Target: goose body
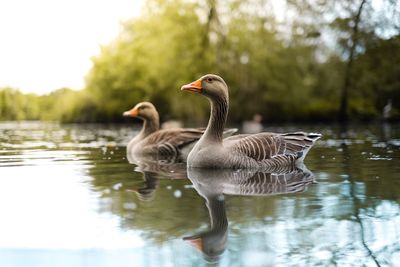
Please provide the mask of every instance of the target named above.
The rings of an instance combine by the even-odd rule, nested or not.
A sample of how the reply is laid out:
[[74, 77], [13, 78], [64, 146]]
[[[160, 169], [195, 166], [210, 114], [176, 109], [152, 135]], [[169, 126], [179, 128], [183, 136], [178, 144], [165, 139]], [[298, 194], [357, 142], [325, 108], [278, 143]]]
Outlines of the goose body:
[[256, 134], [245, 134], [233, 136], [223, 139], [222, 132], [226, 122], [229, 105], [229, 99], [228, 88], [225, 82], [221, 77], [212, 74], [208, 74], [189, 84], [182, 86], [181, 90], [183, 90], [201, 94], [207, 97], [211, 106], [211, 112], [209, 121], [205, 132], [189, 154], [187, 161], [189, 167], [214, 168], [253, 169], [268, 169], [285, 165], [293, 165], [303, 160], [309, 150], [321, 136], [320, 134], [300, 132], [290, 133], [274, 133], [264, 132]]
[[[182, 152], [189, 150], [193, 146], [195, 141], [199, 140], [204, 131], [200, 129], [171, 129], [159, 130], [144, 137], [142, 137], [140, 133], [129, 142], [127, 146], [127, 151], [132, 154], [142, 156], [150, 156], [154, 155], [163, 156], [177, 156], [182, 154]], [[188, 153], [186, 152], [186, 158]]]
[[[127, 150], [128, 160], [133, 163], [137, 161], [136, 157], [143, 156], [180, 157], [184, 161], [197, 140], [198, 141], [204, 132], [204, 129], [194, 128], [184, 128], [160, 129], [159, 115], [154, 105], [149, 102], [141, 102], [130, 110], [123, 113], [124, 116], [137, 117], [144, 121], [141, 131], [133, 138], [130, 141], [127, 146]], [[225, 136], [230, 136], [238, 130], [234, 129], [229, 129], [224, 132]]]
[[149, 102], [141, 102], [130, 110], [123, 113], [124, 116], [137, 117], [144, 121], [141, 131], [133, 138], [130, 141], [127, 146], [127, 151], [128, 155], [143, 156], [177, 156], [181, 154], [181, 150], [188, 146], [200, 138], [204, 131], [203, 129], [186, 128], [164, 129], [160, 129], [159, 115], [153, 104]]

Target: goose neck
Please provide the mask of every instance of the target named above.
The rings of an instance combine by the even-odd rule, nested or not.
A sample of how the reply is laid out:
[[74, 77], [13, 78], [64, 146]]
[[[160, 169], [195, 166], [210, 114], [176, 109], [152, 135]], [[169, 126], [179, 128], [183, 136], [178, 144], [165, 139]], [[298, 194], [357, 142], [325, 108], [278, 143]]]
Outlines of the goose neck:
[[147, 136], [159, 130], [160, 129], [158, 116], [155, 116], [151, 118], [144, 119], [144, 121], [142, 129], [140, 133], [143, 137]]
[[223, 136], [223, 132], [226, 122], [229, 105], [228, 100], [224, 98], [219, 98], [215, 99], [210, 99], [211, 107], [210, 117], [207, 128], [204, 135], [205, 139], [222, 143]]

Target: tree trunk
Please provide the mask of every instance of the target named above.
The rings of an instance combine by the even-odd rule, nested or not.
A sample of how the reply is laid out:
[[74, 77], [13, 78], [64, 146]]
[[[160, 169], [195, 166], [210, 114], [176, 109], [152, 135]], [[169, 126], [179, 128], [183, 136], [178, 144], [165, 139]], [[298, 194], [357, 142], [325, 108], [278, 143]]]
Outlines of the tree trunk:
[[359, 23], [361, 19], [361, 14], [364, 6], [367, 0], [362, 0], [360, 4], [356, 15], [354, 19], [354, 25], [352, 31], [352, 43], [350, 47], [349, 56], [346, 66], [344, 81], [341, 93], [340, 104], [338, 118], [339, 122], [348, 122], [348, 98], [349, 90], [352, 85], [352, 74], [354, 57], [356, 46], [357, 48], [358, 40]]

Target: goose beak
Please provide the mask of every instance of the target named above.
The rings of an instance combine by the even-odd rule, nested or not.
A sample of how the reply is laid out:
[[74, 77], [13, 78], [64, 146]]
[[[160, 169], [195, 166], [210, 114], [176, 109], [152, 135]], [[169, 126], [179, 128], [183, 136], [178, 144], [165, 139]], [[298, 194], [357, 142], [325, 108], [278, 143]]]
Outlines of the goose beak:
[[187, 91], [197, 93], [201, 93], [202, 91], [202, 83], [201, 79], [199, 79], [189, 84], [183, 85], [181, 88], [182, 91]]
[[138, 114], [138, 109], [134, 108], [130, 109], [132, 110], [126, 111], [123, 113], [123, 116], [128, 117], [136, 117]]
[[203, 251], [203, 243], [201, 238], [199, 237], [195, 238], [185, 237], [186, 238], [182, 238], [186, 241], [192, 246], [198, 250], [201, 251]]

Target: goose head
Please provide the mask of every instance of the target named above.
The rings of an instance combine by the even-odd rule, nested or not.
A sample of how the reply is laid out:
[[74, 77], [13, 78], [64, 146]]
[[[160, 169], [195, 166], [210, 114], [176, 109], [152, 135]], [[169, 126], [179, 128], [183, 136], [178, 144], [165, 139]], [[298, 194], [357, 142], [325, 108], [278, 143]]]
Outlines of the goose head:
[[195, 93], [202, 94], [211, 99], [216, 100], [222, 98], [227, 100], [229, 95], [228, 92], [228, 87], [225, 82], [220, 76], [213, 74], [208, 74], [203, 76], [197, 80], [191, 83], [182, 86], [181, 89], [183, 91], [187, 91]]
[[135, 117], [139, 118], [143, 120], [151, 120], [158, 116], [156, 115], [158, 114], [156, 109], [152, 103], [148, 102], [142, 102], [140, 103], [139, 103], [134, 107], [130, 110], [123, 113], [123, 116], [130, 117]]

